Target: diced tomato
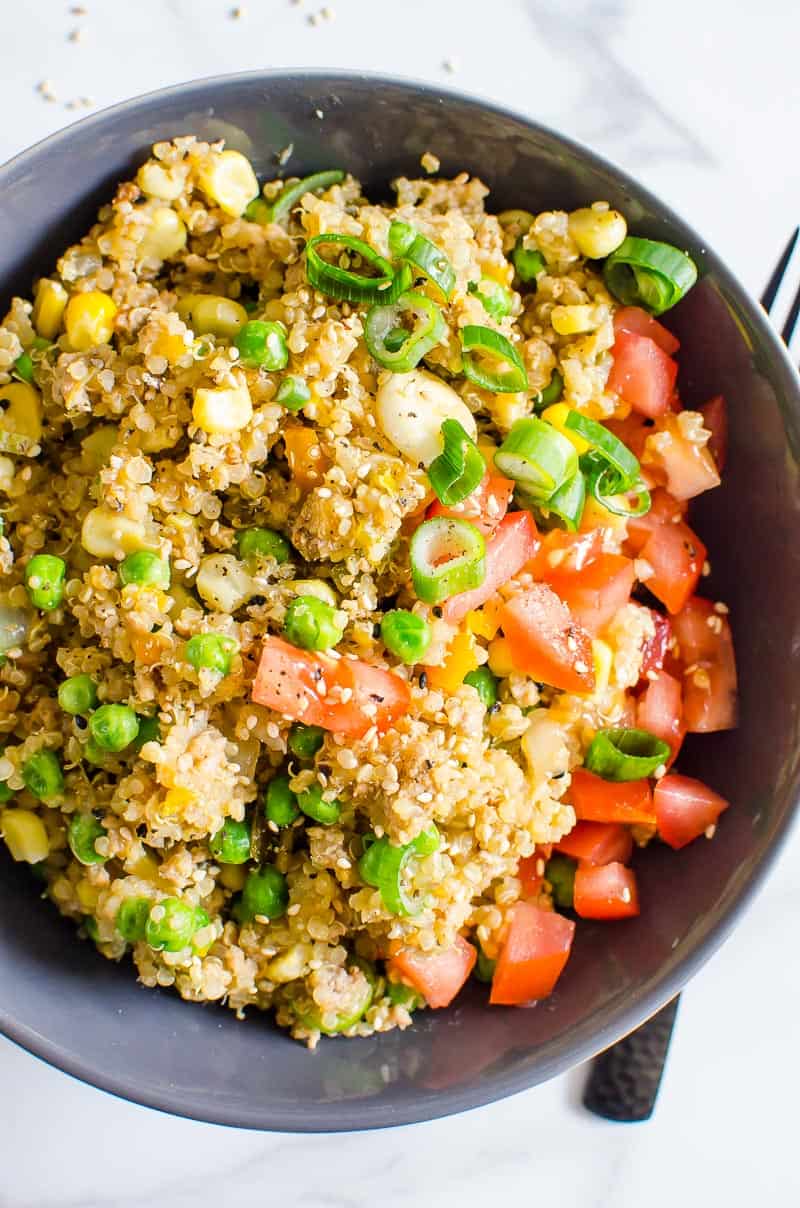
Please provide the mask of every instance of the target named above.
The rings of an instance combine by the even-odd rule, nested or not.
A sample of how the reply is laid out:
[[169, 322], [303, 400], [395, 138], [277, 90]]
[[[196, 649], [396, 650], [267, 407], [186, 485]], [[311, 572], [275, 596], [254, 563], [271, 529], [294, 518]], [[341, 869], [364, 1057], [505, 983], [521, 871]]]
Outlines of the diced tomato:
[[640, 553], [640, 558], [652, 568], [653, 573], [644, 580], [646, 587], [674, 614], [682, 609], [697, 587], [706, 558], [707, 549], [689, 526], [682, 522], [663, 524], [653, 531]]
[[696, 596], [691, 598], [673, 620], [674, 631], [679, 645], [681, 662], [684, 668], [683, 689], [683, 718], [689, 732], [711, 732], [733, 728], [737, 725], [737, 672], [732, 635], [727, 616], [716, 611], [711, 601]]
[[383, 732], [406, 713], [410, 705], [410, 690], [407, 682], [390, 672], [355, 659], [342, 658], [336, 659], [299, 649], [276, 637], [265, 637], [252, 692], [253, 701], [292, 719], [356, 737], [362, 737], [373, 724]]
[[437, 500], [430, 505], [427, 514], [429, 518], [436, 516], [455, 517], [469, 521], [485, 535], [492, 533], [506, 514], [515, 484], [512, 480], [496, 474], [486, 473], [480, 484], [460, 503], [449, 508]]
[[529, 568], [536, 579], [544, 579], [547, 575], [563, 567], [574, 572], [578, 572], [602, 553], [603, 535], [596, 528], [585, 532], [574, 533], [559, 529], [553, 529], [542, 539], [540, 547]]
[[690, 439], [687, 434], [686, 421], [692, 414], [686, 411], [682, 416], [668, 415], [658, 422], [655, 432], [648, 438], [642, 460], [643, 467], [653, 465], [665, 472], [667, 489], [677, 500], [688, 500], [720, 484], [720, 478], [717, 466], [707, 446]]
[[497, 592], [498, 588], [519, 572], [525, 564], [533, 558], [539, 548], [540, 540], [532, 514], [527, 511], [518, 511], [506, 515], [486, 544], [486, 573], [483, 583], [475, 589], [452, 596], [443, 604], [443, 618], [450, 623], [456, 623], [470, 611], [478, 608]]
[[607, 781], [583, 768], [576, 768], [572, 774], [572, 781], [566, 798], [572, 803], [578, 820], [605, 822], [616, 822], [628, 824], [647, 824], [655, 821], [651, 790], [648, 780], [631, 781], [618, 783]]
[[726, 402], [722, 395], [717, 395], [699, 408], [700, 412], [703, 416], [703, 424], [711, 433], [707, 446], [713, 457], [718, 471], [721, 475], [726, 463], [728, 443], [728, 423]]
[[537, 896], [542, 885], [543, 879], [542, 873], [536, 870], [542, 867], [543, 857], [537, 852], [530, 856], [520, 859], [518, 867], [517, 876], [521, 882], [523, 896], [530, 898]]
[[618, 309], [614, 316], [614, 326], [615, 334], [626, 332], [649, 337], [669, 356], [674, 356], [680, 346], [679, 340], [650, 314], [640, 307], [631, 306]]
[[423, 995], [431, 1008], [447, 1007], [463, 986], [470, 974], [477, 958], [477, 949], [460, 935], [451, 947], [428, 953], [409, 947], [401, 947], [387, 962], [387, 971], [396, 973], [402, 981], [412, 986]]
[[565, 560], [549, 570], [541, 576], [568, 606], [573, 615], [589, 633], [596, 635], [609, 623], [619, 609], [629, 600], [635, 579], [633, 561], [621, 555], [601, 553], [576, 571], [571, 570]]
[[641, 677], [646, 678], [649, 672], [659, 671], [663, 669], [666, 658], [672, 647], [673, 641], [673, 631], [670, 619], [662, 613], [649, 609], [655, 628], [655, 634], [645, 642], [642, 653]]
[[641, 516], [629, 518], [628, 522], [625, 552], [632, 556], [638, 555], [654, 530], [665, 524], [684, 520], [688, 512], [688, 503], [676, 500], [662, 487], [657, 487], [651, 493], [651, 506], [648, 512]]
[[607, 389], [616, 393], [635, 410], [653, 419], [669, 410], [677, 374], [677, 364], [652, 338], [626, 331], [618, 331], [612, 350], [613, 365], [607, 381]]
[[721, 813], [729, 807], [729, 802], [698, 780], [671, 772], [656, 783], [654, 802], [659, 836], [674, 849], [680, 849], [704, 833], [709, 827], [714, 826]]
[[580, 917], [598, 919], [619, 919], [633, 917], [639, 914], [638, 888], [634, 871], [617, 861], [600, 866], [579, 866], [575, 873], [573, 901], [575, 911]]
[[578, 860], [581, 864], [602, 865], [614, 862], [625, 864], [630, 860], [633, 848], [633, 840], [629, 828], [623, 824], [582, 821], [577, 823], [570, 832], [555, 844], [556, 850]]
[[594, 690], [595, 680], [590, 636], [572, 615], [569, 609], [546, 583], [537, 583], [528, 590], [513, 597], [504, 604], [499, 615], [501, 627], [510, 645], [514, 666], [537, 680], [569, 692], [590, 692]]
[[541, 909], [528, 902], [520, 901], [512, 908], [507, 937], [499, 955], [491, 987], [490, 1002], [496, 1005], [519, 1005], [547, 997], [552, 991], [568, 959], [575, 930], [574, 922], [555, 912]]
[[667, 766], [672, 765], [680, 749], [686, 732], [686, 727], [683, 721], [683, 711], [681, 682], [673, 676], [662, 670], [654, 673], [654, 679], [647, 681], [646, 688], [638, 700], [636, 724], [640, 728], [646, 730], [670, 745], [672, 752], [671, 758], [667, 762]]

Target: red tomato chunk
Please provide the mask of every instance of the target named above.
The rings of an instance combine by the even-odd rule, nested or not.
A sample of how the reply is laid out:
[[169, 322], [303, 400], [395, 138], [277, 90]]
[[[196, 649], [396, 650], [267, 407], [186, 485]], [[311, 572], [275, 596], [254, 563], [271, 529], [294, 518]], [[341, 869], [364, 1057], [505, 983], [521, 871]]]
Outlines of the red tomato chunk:
[[526, 511], [518, 511], [505, 516], [486, 545], [486, 573], [483, 583], [475, 589], [457, 594], [449, 598], [443, 606], [443, 618], [454, 625], [470, 611], [478, 608], [494, 595], [500, 587], [519, 572], [525, 564], [533, 558], [539, 548], [540, 540], [532, 515]]
[[578, 860], [580, 864], [601, 865], [617, 862], [624, 864], [629, 863], [633, 850], [633, 840], [629, 828], [623, 824], [583, 821], [579, 821], [572, 830], [555, 844], [556, 850]]
[[634, 872], [618, 861], [600, 866], [579, 866], [575, 872], [574, 889], [574, 909], [578, 915], [585, 918], [604, 919], [621, 919], [639, 915], [638, 888]]
[[638, 823], [653, 823], [655, 818], [649, 781], [642, 780], [617, 783], [607, 781], [583, 768], [576, 768], [572, 774], [572, 781], [567, 795], [579, 820], [633, 824]]
[[732, 635], [727, 615], [720, 613], [711, 601], [694, 596], [673, 620], [674, 632], [679, 645], [680, 659], [684, 669], [683, 684], [683, 719], [689, 732], [705, 733], [735, 728], [737, 721], [737, 674]]
[[437, 500], [429, 506], [427, 513], [428, 517], [440, 516], [460, 518], [469, 521], [485, 535], [493, 533], [506, 514], [515, 485], [513, 480], [494, 474], [487, 473], [477, 488], [460, 503], [449, 508]]
[[423, 995], [430, 1007], [439, 1008], [448, 1006], [458, 993], [468, 978], [477, 959], [477, 949], [460, 935], [450, 948], [427, 953], [411, 948], [402, 948], [387, 961], [387, 972], [398, 974], [400, 980], [410, 985]]
[[571, 692], [592, 692], [595, 684], [590, 636], [572, 615], [569, 609], [546, 584], [540, 583], [504, 603], [499, 614], [500, 625], [510, 644], [512, 661], [517, 668], [537, 680]]
[[575, 923], [552, 911], [540, 909], [527, 901], [516, 902], [512, 910], [507, 937], [498, 958], [491, 989], [490, 1002], [496, 1005], [520, 1005], [547, 997], [552, 991], [568, 959], [574, 935]]
[[607, 389], [616, 393], [636, 411], [650, 418], [655, 418], [669, 411], [677, 374], [677, 364], [652, 338], [627, 331], [618, 331], [612, 350], [613, 364], [607, 383]]
[[657, 783], [654, 794], [654, 802], [659, 836], [675, 850], [684, 847], [716, 824], [718, 818], [730, 803], [698, 780], [671, 772]]

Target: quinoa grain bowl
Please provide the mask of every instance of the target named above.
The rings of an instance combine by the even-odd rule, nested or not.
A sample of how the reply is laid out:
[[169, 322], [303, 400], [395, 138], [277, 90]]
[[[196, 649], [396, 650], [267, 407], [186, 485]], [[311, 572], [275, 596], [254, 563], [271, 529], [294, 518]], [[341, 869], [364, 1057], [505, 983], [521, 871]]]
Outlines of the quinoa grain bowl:
[[640, 911], [632, 851], [652, 841], [678, 848], [713, 832], [727, 801], [673, 767], [685, 734], [727, 730], [736, 722], [736, 671], [726, 605], [701, 594], [708, 553], [686, 518], [689, 500], [719, 484], [727, 445], [724, 399], [687, 411], [676, 392], [678, 341], [656, 318], [692, 289], [696, 268], [683, 250], [628, 234], [625, 217], [600, 200], [572, 212], [491, 211], [486, 186], [466, 174], [443, 180], [430, 153], [422, 180], [396, 179], [393, 204], [372, 204], [344, 169], [260, 184], [241, 153], [184, 136], [159, 145], [28, 299], [15, 298], [0, 328], [0, 571], [1, 831], [13, 858], [33, 865], [49, 898], [108, 959], [132, 958], [140, 981], [197, 1001], [274, 1010], [278, 1024], [312, 1047], [322, 1034], [354, 1036], [410, 1026], [417, 1010], [448, 1006], [471, 974], [489, 983], [492, 1004], [523, 1005], [549, 996], [563, 968], [580, 918], [623, 920]]

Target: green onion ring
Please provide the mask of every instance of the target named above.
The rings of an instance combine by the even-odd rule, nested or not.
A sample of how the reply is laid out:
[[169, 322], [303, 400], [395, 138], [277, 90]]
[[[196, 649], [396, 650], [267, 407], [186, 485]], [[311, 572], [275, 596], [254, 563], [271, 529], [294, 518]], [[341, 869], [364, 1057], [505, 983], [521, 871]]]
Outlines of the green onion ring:
[[286, 185], [274, 201], [268, 207], [263, 219], [259, 217], [258, 221], [269, 222], [279, 222], [283, 217], [287, 216], [296, 203], [307, 193], [326, 189], [332, 185], [341, 182], [346, 174], [340, 170], [325, 170], [310, 175], [291, 185]]
[[449, 419], [442, 422], [441, 428], [444, 444], [442, 453], [433, 460], [428, 468], [429, 480], [440, 502], [447, 507], [452, 507], [466, 499], [483, 479], [486, 473], [486, 464], [475, 443], [457, 420]]
[[395, 916], [409, 916], [419, 914], [424, 904], [423, 899], [408, 895], [403, 883], [409, 860], [424, 857], [436, 851], [440, 845], [440, 837], [436, 826], [432, 824], [409, 844], [399, 846], [392, 844], [385, 835], [379, 839], [372, 835], [366, 835], [363, 840], [364, 852], [359, 861], [358, 867], [361, 878], [368, 884], [379, 889], [385, 907]]
[[449, 301], [452, 296], [456, 282], [456, 274], [446, 256], [436, 245], [414, 229], [410, 224], [394, 221], [390, 226], [388, 242], [391, 253], [413, 269], [425, 276], [438, 290], [442, 301]]
[[646, 730], [627, 728], [614, 728], [597, 731], [585, 756], [584, 765], [587, 769], [606, 780], [618, 782], [639, 780], [651, 776], [659, 766], [665, 765], [670, 758], [671, 750], [669, 744]]
[[606, 259], [603, 271], [604, 281], [610, 292], [624, 305], [640, 305], [657, 316], [673, 306], [695, 285], [697, 278], [697, 268], [690, 256], [669, 244], [636, 237], [628, 236], [619, 247]]
[[[621, 479], [615, 469], [604, 460], [601, 454], [590, 452], [583, 455], [580, 460], [580, 465], [585, 475], [587, 489], [599, 504], [612, 514], [633, 518], [646, 514], [651, 508], [651, 498], [645, 483], [639, 478], [632, 482], [627, 482]], [[629, 495], [635, 495], [635, 502], [630, 502]]]
[[[390, 263], [365, 242], [355, 237], [333, 233], [324, 233], [311, 238], [306, 245], [306, 269], [309, 282], [317, 289], [333, 297], [352, 303], [377, 303], [390, 304], [407, 289], [411, 276], [410, 271], [404, 266], [396, 273]], [[363, 261], [378, 272], [377, 276], [369, 277], [328, 262], [321, 257], [318, 247], [327, 244], [340, 245], [343, 250], [361, 257]]]
[[551, 425], [538, 417], [530, 416], [516, 421], [495, 456], [495, 464], [500, 473], [518, 482], [523, 490], [539, 505], [546, 503], [564, 484], [572, 480], [578, 470], [578, 457], [574, 445]]
[[558, 369], [554, 368], [552, 372], [550, 381], [547, 386], [533, 395], [533, 405], [536, 413], [543, 411], [560, 400], [563, 394], [564, 386], [564, 378]]
[[594, 452], [614, 469], [623, 483], [634, 483], [640, 477], [640, 468], [638, 460], [622, 441], [600, 423], [585, 416], [575, 410], [570, 410], [566, 418], [564, 426], [588, 442]]
[[[369, 351], [375, 361], [384, 368], [400, 373], [407, 372], [416, 367], [419, 362], [442, 338], [445, 333], [445, 322], [439, 307], [430, 299], [419, 293], [407, 291], [390, 304], [377, 304], [368, 311], [364, 325], [364, 337]], [[413, 330], [407, 331], [400, 326], [401, 315], [411, 313], [416, 320]]]
[[419, 599], [430, 604], [436, 604], [449, 597], [478, 587], [483, 583], [486, 573], [486, 545], [483, 535], [469, 522], [457, 518], [435, 517], [421, 523], [415, 531], [410, 541], [410, 557], [413, 587]]
[[586, 492], [586, 483], [582, 473], [579, 468], [572, 478], [568, 479], [545, 503], [537, 506], [546, 513], [552, 514], [562, 521], [567, 531], [574, 532], [578, 530], [582, 517], [585, 504]]
[[[505, 336], [491, 328], [479, 325], [465, 325], [460, 332], [463, 355], [463, 374], [476, 385], [495, 393], [514, 393], [528, 389], [527, 373], [520, 354]], [[475, 354], [491, 357], [495, 361], [508, 363], [511, 368], [495, 373], [482, 369], [477, 360]]]

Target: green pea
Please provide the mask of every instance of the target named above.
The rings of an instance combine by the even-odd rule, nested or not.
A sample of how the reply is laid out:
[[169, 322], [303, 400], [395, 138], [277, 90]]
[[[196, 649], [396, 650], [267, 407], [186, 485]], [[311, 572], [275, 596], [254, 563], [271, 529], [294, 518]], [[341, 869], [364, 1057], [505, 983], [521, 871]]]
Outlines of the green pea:
[[196, 669], [211, 669], [225, 676], [230, 672], [233, 655], [238, 652], [239, 646], [235, 639], [226, 635], [210, 633], [195, 634], [186, 644], [186, 659]]
[[533, 396], [534, 409], [537, 413], [542, 411], [559, 401], [563, 393], [564, 383], [563, 377], [558, 369], [553, 369], [550, 381], [546, 387]]
[[381, 637], [387, 649], [406, 664], [416, 663], [423, 657], [431, 641], [431, 632], [429, 624], [424, 618], [404, 609], [395, 609], [386, 613], [381, 622]]
[[157, 716], [149, 716], [137, 715], [137, 719], [139, 728], [138, 733], [133, 745], [134, 749], [138, 752], [147, 742], [160, 740], [160, 725]]
[[247, 862], [250, 857], [251, 838], [250, 827], [246, 821], [238, 821], [231, 818], [226, 818], [221, 829], [210, 840], [209, 847], [213, 856], [224, 863], [231, 864], [241, 864]]
[[101, 767], [104, 765], [107, 756], [107, 752], [101, 748], [94, 738], [90, 735], [83, 747], [83, 757], [86, 761], [94, 766]]
[[308, 760], [312, 759], [323, 745], [326, 732], [321, 727], [297, 722], [292, 725], [288, 739], [288, 749], [299, 759]]
[[106, 704], [99, 707], [89, 718], [89, 728], [91, 736], [102, 750], [112, 752], [121, 752], [136, 739], [139, 731], [139, 722], [134, 710], [128, 706], [119, 704]]
[[511, 258], [519, 278], [525, 283], [536, 283], [538, 275], [544, 271], [546, 266], [543, 255], [536, 249], [528, 249], [523, 246], [523, 238], [522, 234], [518, 239], [513, 251]]
[[478, 980], [484, 983], [491, 983], [493, 978], [496, 965], [496, 961], [487, 957], [481, 946], [476, 943], [478, 957], [473, 972], [474, 977]]
[[67, 836], [70, 849], [77, 860], [83, 865], [103, 864], [108, 857], [99, 854], [96, 849], [96, 841], [107, 834], [106, 829], [93, 814], [74, 813], [70, 820]]
[[388, 981], [386, 991], [388, 998], [393, 1005], [405, 1007], [409, 1012], [426, 1005], [424, 997], [412, 987], [402, 982]]
[[272, 530], [261, 527], [253, 527], [241, 530], [237, 533], [236, 540], [239, 556], [244, 560], [259, 557], [273, 557], [278, 564], [282, 564], [288, 561], [291, 555], [291, 547], [288, 541], [280, 534]]
[[43, 801], [62, 795], [64, 788], [64, 779], [60, 760], [54, 752], [47, 750], [41, 750], [31, 755], [23, 764], [21, 771], [23, 782], [32, 795]]
[[171, 575], [169, 563], [151, 550], [140, 550], [126, 556], [119, 568], [119, 578], [124, 585], [131, 584], [160, 587], [165, 590], [169, 589], [171, 581]]
[[263, 368], [269, 371], [279, 371], [288, 365], [289, 355], [286, 339], [285, 328], [279, 322], [258, 320], [249, 320], [239, 330], [235, 339], [235, 345], [239, 351], [241, 365], [252, 368]]
[[174, 897], [164, 899], [151, 908], [145, 926], [145, 939], [150, 947], [158, 951], [178, 952], [189, 946], [195, 933], [200, 929], [208, 925], [210, 919], [204, 909], [192, 905]]
[[63, 599], [66, 564], [62, 558], [46, 554], [39, 554], [32, 557], [25, 566], [24, 581], [31, 603], [37, 608], [43, 611], [51, 611], [59, 607]]
[[279, 775], [272, 779], [267, 787], [264, 805], [265, 817], [279, 827], [289, 826], [299, 815], [299, 809], [296, 796], [289, 786], [289, 777], [285, 775]]
[[145, 939], [147, 922], [152, 904], [150, 899], [143, 897], [131, 897], [124, 900], [117, 912], [115, 923], [117, 930], [126, 941], [134, 943]]
[[486, 710], [491, 709], [497, 702], [497, 679], [488, 667], [482, 666], [466, 674], [463, 682], [473, 687], [478, 694]]
[[311, 650], [326, 650], [336, 645], [341, 639], [343, 632], [336, 619], [336, 611], [333, 606], [315, 596], [301, 595], [294, 599], [287, 610], [284, 622], [284, 632], [288, 641], [297, 646]]
[[257, 915], [272, 919], [284, 916], [289, 902], [289, 892], [285, 876], [270, 864], [249, 873], [239, 899], [233, 909], [234, 917], [241, 923], [252, 921]]
[[551, 884], [554, 903], [561, 908], [571, 908], [573, 904], [574, 882], [577, 864], [575, 860], [563, 854], [557, 853], [547, 861], [545, 868], [545, 877]]
[[276, 394], [276, 402], [292, 412], [296, 412], [302, 409], [311, 399], [311, 392], [306, 382], [301, 378], [295, 375], [286, 375], [282, 380]]
[[97, 692], [95, 683], [88, 674], [79, 674], [68, 678], [61, 683], [58, 689], [58, 703], [63, 711], [76, 716], [85, 715], [95, 708], [97, 701]]
[[341, 803], [336, 799], [329, 801], [323, 799], [321, 786], [315, 782], [306, 790], [298, 794], [297, 801], [302, 812], [308, 817], [322, 825], [331, 825], [339, 819], [341, 812]]

